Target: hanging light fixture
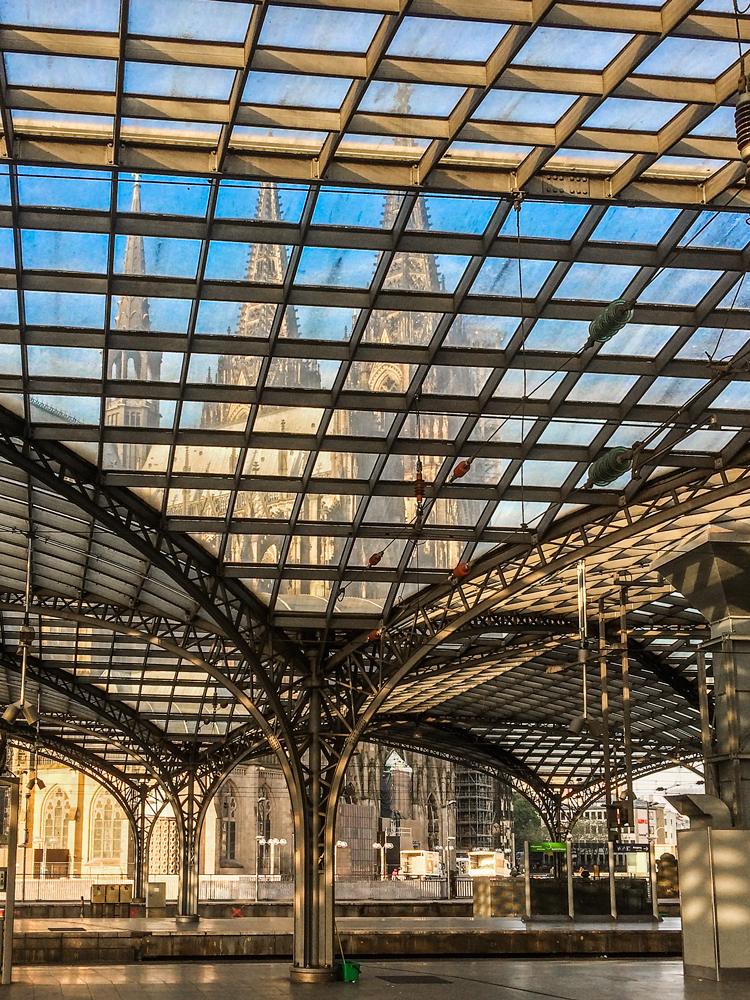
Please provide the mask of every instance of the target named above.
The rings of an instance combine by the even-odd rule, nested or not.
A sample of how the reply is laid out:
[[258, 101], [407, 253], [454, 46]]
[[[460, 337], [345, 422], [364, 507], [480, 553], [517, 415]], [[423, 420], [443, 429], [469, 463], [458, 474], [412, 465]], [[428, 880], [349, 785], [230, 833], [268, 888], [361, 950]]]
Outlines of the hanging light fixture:
[[13, 724], [22, 712], [29, 726], [36, 724], [40, 718], [39, 711], [26, 699], [26, 678], [28, 653], [35, 637], [35, 631], [29, 621], [29, 615], [31, 588], [31, 564], [32, 538], [29, 532], [27, 554], [25, 603], [24, 620], [19, 632], [19, 639], [18, 652], [21, 656], [22, 663], [20, 692], [18, 701], [8, 706], [1, 717], [7, 724]]

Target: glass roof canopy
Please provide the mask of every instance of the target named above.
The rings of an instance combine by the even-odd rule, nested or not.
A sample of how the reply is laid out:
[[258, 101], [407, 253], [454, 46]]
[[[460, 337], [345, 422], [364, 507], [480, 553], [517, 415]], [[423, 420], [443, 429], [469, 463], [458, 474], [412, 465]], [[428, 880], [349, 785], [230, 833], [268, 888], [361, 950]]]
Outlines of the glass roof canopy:
[[222, 0], [133, 0], [122, 8], [118, 0], [64, 5], [47, 0], [26, 4], [0, 2], [1, 100], [5, 153], [20, 160], [99, 167], [108, 162], [136, 171], [173, 170], [298, 181], [322, 179], [341, 184], [413, 185], [505, 193], [517, 188], [540, 195], [699, 204], [727, 198], [744, 171], [735, 146], [732, 113], [738, 78], [737, 32], [745, 46], [750, 39], [747, 17], [736, 25], [731, 0], [673, 0], [601, 5], [585, 0], [546, 3], [479, 0], [468, 8], [458, 0], [363, 0], [359, 3], [289, 0], [285, 3], [226, 2]]
[[[333, 659], [371, 633], [397, 645], [422, 617], [429, 627], [477, 610], [401, 684], [371, 734], [413, 744], [419, 717], [425, 747], [461, 756], [459, 733], [507, 749], [550, 782], [594, 773], [596, 753], [559, 723], [577, 712], [581, 677], [572, 674], [575, 595], [570, 566], [545, 578], [542, 567], [610, 526], [618, 539], [589, 558], [592, 600], [610, 592], [615, 571], [640, 577], [657, 544], [628, 525], [637, 507], [667, 527], [659, 538], [673, 542], [721, 517], [742, 519], [750, 408], [746, 391], [749, 311], [747, 197], [732, 124], [738, 52], [730, 4], [472, 4], [473, 22], [460, 15], [463, 4], [378, 4], [130, 3], [126, 24], [117, 3], [11, 5], [0, 0], [0, 94], [6, 157], [0, 165], [0, 405], [6, 434], [81, 455], [104, 491], [146, 505], [152, 535], [204, 556], [233, 600], [244, 600], [264, 666], [279, 661], [283, 637], [326, 636]], [[59, 672], [43, 679], [46, 733], [62, 738], [71, 719], [70, 677], [76, 690], [80, 746], [135, 774], [149, 741], [195, 741], [217, 747], [252, 729], [241, 656], [201, 606], [143, 554], [27, 472], [2, 464], [2, 646], [14, 651], [21, 618], [25, 536], [31, 530], [40, 655]], [[694, 681], [698, 617], [661, 583], [631, 587], [631, 618], [652, 656], [633, 668], [634, 724], [644, 767], [699, 754], [698, 709], [674, 693]], [[609, 448], [643, 442], [638, 471], [602, 488], [587, 485], [589, 465]], [[633, 320], [607, 344], [588, 344], [588, 324], [617, 297], [635, 301]], [[480, 617], [490, 596], [507, 615], [567, 615], [567, 626], [531, 627]], [[95, 725], [115, 703], [125, 714], [132, 744]], [[670, 520], [664, 510], [693, 485], [690, 500]], [[718, 490], [698, 513], [702, 483]], [[292, 691], [300, 670], [291, 665], [282, 689]], [[8, 665], [7, 699], [15, 699], [18, 685]]]

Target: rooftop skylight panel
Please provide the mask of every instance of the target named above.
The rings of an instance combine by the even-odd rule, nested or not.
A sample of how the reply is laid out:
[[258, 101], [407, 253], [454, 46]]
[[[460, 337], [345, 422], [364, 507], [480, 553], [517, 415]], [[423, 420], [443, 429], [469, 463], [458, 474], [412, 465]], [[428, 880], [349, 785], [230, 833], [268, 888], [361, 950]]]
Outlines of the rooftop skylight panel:
[[535, 29], [530, 38], [513, 60], [513, 65], [536, 67], [588, 70], [602, 70], [613, 60], [631, 39], [632, 35], [602, 31], [591, 31], [583, 29], [540, 26]]
[[[192, 304], [190, 299], [178, 299], [149, 295], [148, 299], [149, 313], [149, 328], [151, 333], [156, 332], [186, 334]], [[111, 302], [110, 326], [115, 327], [120, 307], [120, 297], [113, 296]], [[119, 329], [118, 336], [126, 335], [130, 331]], [[133, 331], [133, 336], [138, 337], [140, 331]]]
[[0, 0], [0, 21], [5, 25], [13, 25], [70, 30], [116, 33], [118, 29], [120, 12], [120, 0], [89, 0], [84, 4], [65, 3], [60, 0]]
[[717, 454], [732, 441], [735, 435], [733, 431], [723, 431], [708, 429], [702, 429], [695, 432], [673, 446], [672, 450], [676, 452], [688, 452]]
[[714, 80], [737, 61], [738, 51], [736, 43], [702, 38], [698, 39], [692, 38], [669, 37], [662, 40], [655, 50], [638, 66], [635, 72], [639, 76], [666, 76], [680, 78], [686, 77], [707, 80]]
[[679, 406], [685, 403], [700, 389], [707, 384], [706, 380], [660, 376], [655, 379], [647, 390], [638, 400], [639, 404], [650, 405]]
[[453, 142], [444, 156], [442, 160], [453, 162], [457, 161], [468, 162], [493, 160], [500, 164], [516, 165], [530, 153], [534, 147], [521, 145], [487, 142], [471, 142], [460, 140]]
[[339, 147], [339, 152], [355, 156], [379, 155], [384, 154], [393, 159], [412, 160], [416, 155], [418, 159], [422, 151], [430, 145], [430, 140], [416, 137], [392, 135], [386, 136], [355, 133], [346, 133], [343, 138]]
[[524, 525], [534, 524], [548, 509], [548, 504], [541, 502], [500, 501], [497, 505], [489, 522], [492, 527], [517, 529]]
[[196, 334], [211, 336], [243, 336], [243, 328], [238, 324], [243, 311], [253, 316], [252, 335], [256, 337], [268, 337], [276, 312], [276, 306], [271, 303], [241, 302], [221, 300], [200, 300], [196, 325]]
[[173, 475], [188, 474], [194, 474], [233, 477], [236, 470], [239, 449], [212, 444], [210, 447], [182, 445], [175, 447], [172, 468]]
[[600, 355], [614, 356], [655, 357], [669, 341], [676, 331], [676, 327], [660, 326], [654, 326], [645, 324], [629, 323], [627, 327], [627, 335], [623, 338], [616, 336], [602, 346], [599, 352]]
[[444, 18], [416, 17], [406, 16], [402, 22], [388, 50], [387, 56], [435, 60], [440, 61], [485, 62], [508, 31], [508, 25], [497, 23]]
[[[180, 430], [200, 429], [205, 427], [205, 421], [206, 411], [210, 412], [215, 404], [209, 401], [197, 400], [190, 400], [182, 402], [179, 425]], [[211, 434], [218, 434], [236, 432], [243, 432], [250, 410], [250, 405], [232, 402], [232, 423], [211, 427]], [[199, 377], [190, 381], [197, 382], [206, 381], [205, 376], [203, 380]]]
[[625, 131], [648, 132], [657, 132], [683, 109], [684, 104], [662, 101], [647, 101], [619, 98], [607, 98], [586, 121], [584, 128], [608, 129]]
[[387, 437], [395, 417], [394, 413], [382, 412], [374, 409], [360, 410], [342, 410], [346, 417], [344, 421], [339, 421], [335, 418], [328, 424], [327, 437], [346, 436], [356, 436], [369, 439], [381, 439]]
[[117, 63], [113, 60], [26, 53], [6, 52], [4, 56], [6, 65], [8, 82], [10, 86], [44, 89], [73, 90], [114, 93], [116, 69]]
[[126, 93], [147, 96], [158, 96], [170, 98], [182, 98], [206, 101], [228, 101], [235, 74], [234, 70], [211, 67], [137, 62], [125, 62], [124, 89]]
[[18, 312], [18, 301], [16, 289], [0, 289], [0, 324], [10, 324], [14, 325], [18, 324], [19, 319]]
[[620, 297], [638, 272], [638, 267], [633, 266], [575, 262], [571, 266], [567, 274], [555, 293], [555, 298], [560, 299], [599, 301], [610, 301], [615, 298]]
[[526, 459], [511, 484], [517, 486], [521, 484], [525, 487], [535, 486], [542, 487], [561, 487], [576, 465], [572, 462]]
[[319, 152], [329, 133], [324, 131], [260, 127], [239, 125], [235, 125], [232, 131], [230, 147], [238, 149], [262, 149], [277, 152], [284, 150], [309, 153]]
[[640, 302], [686, 305], [696, 305], [711, 288], [721, 275], [720, 271], [679, 268], [667, 268], [657, 275], [654, 279], [638, 296]]
[[750, 387], [747, 381], [735, 381], [729, 384], [712, 404], [712, 408], [725, 409], [750, 410]]
[[528, 201], [523, 204], [517, 218], [515, 211], [508, 213], [499, 236], [517, 236], [517, 224], [520, 228], [521, 238], [543, 238], [569, 240], [574, 234], [585, 217], [590, 206], [585, 204], [549, 203]]
[[359, 110], [363, 112], [397, 115], [412, 115], [430, 117], [448, 117], [465, 91], [462, 87], [422, 84], [406, 84], [376, 80], [371, 83], [360, 101]]
[[690, 135], [729, 138], [735, 138], [734, 107], [723, 106], [718, 108], [709, 115], [693, 129]]
[[0, 344], [0, 374], [3, 376], [20, 376], [21, 372], [21, 357], [20, 346], [16, 344]]
[[750, 281], [746, 280], [738, 279], [719, 304], [719, 308], [725, 308], [743, 310], [750, 308]]
[[679, 210], [633, 206], [610, 206], [591, 236], [591, 241], [603, 241], [617, 243], [634, 243], [654, 245], [658, 243], [679, 215]]
[[9, 229], [0, 229], [0, 268], [7, 268], [11, 269], [15, 268], [16, 264], [13, 230]]
[[319, 192], [312, 221], [313, 225], [320, 225], [362, 228], [373, 228], [392, 227], [399, 210], [403, 195], [395, 192], [390, 193], [357, 189], [324, 188]]
[[[141, 237], [144, 250], [145, 274], [151, 275], [195, 278], [201, 244], [199, 240], [176, 239], [157, 237]], [[119, 274], [127, 273], [126, 266], [126, 252], [128, 236], [118, 234], [115, 238], [115, 272]]]
[[102, 379], [102, 356], [100, 350], [83, 348], [30, 345], [27, 349], [28, 366], [29, 374], [33, 377], [49, 377], [81, 379]]
[[523, 92], [495, 89], [486, 96], [472, 118], [478, 121], [517, 122], [555, 125], [577, 99], [574, 95], [570, 95], [536, 92]]
[[724, 249], [743, 249], [750, 241], [750, 227], [746, 223], [748, 216], [744, 213], [715, 212], [704, 211], [698, 217], [680, 242], [679, 246], [702, 247], [710, 247]]
[[593, 441], [604, 426], [604, 422], [600, 421], [560, 420], [552, 420], [547, 423], [538, 440], [540, 444], [558, 444], [579, 445], [588, 447]]
[[118, 187], [118, 211], [123, 213], [133, 212], [151, 214], [164, 214], [203, 217], [206, 213], [209, 190], [209, 184], [207, 180], [200, 178], [152, 175], [138, 175], [138, 199], [134, 205], [134, 194], [136, 175], [120, 173]]
[[386, 289], [416, 290], [426, 292], [454, 292], [471, 258], [467, 256], [440, 254], [403, 253], [398, 251], [394, 256], [383, 286]]
[[454, 348], [499, 350], [506, 346], [518, 326], [519, 317], [487, 315], [461, 314], [456, 317], [446, 338], [443, 343], [443, 347]]
[[575, 352], [586, 343], [588, 336], [588, 322], [584, 321], [549, 319], [541, 318], [536, 321], [533, 328], [524, 341], [524, 350], [530, 351]]
[[242, 99], [245, 104], [259, 105], [304, 107], [339, 110], [351, 83], [349, 79], [338, 77], [297, 75], [297, 74], [251, 71], [248, 75]]
[[59, 232], [47, 230], [24, 230], [21, 234], [24, 267], [34, 270], [42, 270], [103, 273], [107, 271], [109, 238], [106, 234], [78, 232]]
[[[519, 268], [517, 259], [501, 258], [488, 258], [484, 263], [471, 289], [471, 295], [483, 295], [507, 297], [518, 297], [520, 293]], [[554, 262], [542, 260], [523, 260], [521, 266], [521, 276], [524, 296], [535, 297], [554, 267]]]
[[375, 251], [313, 247], [305, 247], [302, 252], [295, 279], [296, 284], [336, 287], [346, 287], [363, 288], [368, 287], [373, 276], [379, 255]]
[[358, 310], [338, 307], [318, 306], [287, 306], [287, 312], [293, 314], [295, 322], [293, 331], [288, 323], [282, 329], [281, 336], [295, 336], [305, 339], [339, 341], [348, 341], [359, 314]]
[[7, 165], [0, 164], [0, 205], [10, 205], [11, 201], [10, 196], [9, 170]]
[[479, 234], [483, 233], [498, 205], [497, 200], [478, 196], [464, 197], [445, 195], [426, 195], [421, 198], [421, 204], [417, 202], [411, 216], [408, 228], [426, 228], [440, 232]]
[[662, 156], [640, 174], [642, 178], [653, 178], [680, 179], [696, 182], [702, 182], [722, 168], [729, 161], [711, 158], [692, 156], [683, 157], [671, 156]]
[[363, 337], [364, 342], [409, 344], [419, 346], [425, 346], [429, 344], [441, 318], [442, 313], [413, 312], [394, 310], [373, 310]]
[[159, 0], [158, 4], [150, 0], [130, 0], [128, 19], [129, 34], [180, 39], [235, 42], [240, 43], [244, 41], [253, 8], [253, 4], [228, 2], [221, 0]]
[[422, 385], [422, 393], [436, 395], [458, 395], [464, 398], [472, 398], [479, 394], [493, 371], [491, 368], [475, 366], [470, 367], [439, 365], [432, 365]]
[[260, 358], [243, 355], [242, 364], [225, 365], [226, 355], [193, 353], [190, 358], [188, 376], [188, 383], [208, 383], [218, 382], [218, 372], [222, 370], [221, 385], [236, 385], [245, 384], [251, 387], [255, 385], [260, 369]]
[[620, 403], [637, 380], [637, 376], [601, 373], [582, 373], [567, 396], [567, 400], [572, 401], [608, 403]]
[[23, 292], [27, 325], [32, 326], [52, 326], [103, 329], [106, 296], [94, 294], [28, 290]]
[[511, 369], [506, 372], [494, 393], [494, 398], [519, 398], [525, 395], [533, 400], [548, 400], [553, 396], [565, 376], [564, 372], [558, 372], [534, 370], [524, 371], [517, 369]]
[[291, 247], [268, 244], [249, 244], [234, 242], [225, 242], [213, 240], [210, 244], [206, 266], [205, 276], [207, 280], [249, 281], [260, 284], [282, 284], [285, 275]]
[[705, 360], [706, 356], [716, 357], [720, 360], [732, 357], [750, 341], [750, 330], [724, 330], [713, 328], [701, 327], [695, 331], [676, 357]]
[[14, 127], [20, 134], [37, 135], [52, 132], [59, 137], [67, 136], [78, 139], [85, 138], [99, 138], [108, 137], [111, 133], [114, 120], [114, 116], [100, 115], [78, 114], [20, 109], [11, 109]]
[[34, 398], [47, 412], [40, 414], [35, 422], [78, 423], [93, 425], [99, 425], [101, 402], [100, 397], [68, 395], [40, 394]]
[[349, 52], [366, 52], [383, 18], [379, 14], [340, 10], [328, 10], [318, 7], [314, 9], [271, 5], [264, 20], [258, 44], [269, 47]]
[[187, 122], [171, 119], [122, 118], [122, 128], [121, 132], [122, 138], [137, 142], [147, 140], [163, 140], [169, 143], [179, 141], [191, 145], [206, 146], [215, 142], [219, 137], [221, 125], [209, 122]]
[[345, 390], [352, 391], [393, 394], [405, 392], [416, 369], [415, 365], [399, 365], [392, 370], [384, 367], [382, 362], [376, 362], [354, 361], [351, 365], [345, 384]]
[[275, 221], [296, 222], [300, 220], [309, 189], [306, 185], [278, 184], [224, 180], [221, 184], [217, 200], [216, 218], [226, 218], [256, 221]]

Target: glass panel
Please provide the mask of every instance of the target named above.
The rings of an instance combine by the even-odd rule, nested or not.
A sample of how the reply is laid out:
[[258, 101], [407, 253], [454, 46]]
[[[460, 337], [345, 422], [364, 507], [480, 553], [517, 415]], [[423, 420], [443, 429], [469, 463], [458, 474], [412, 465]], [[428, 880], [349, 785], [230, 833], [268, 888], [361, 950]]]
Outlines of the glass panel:
[[586, 121], [585, 128], [614, 129], [629, 131], [637, 131], [656, 132], [674, 117], [685, 105], [660, 101], [646, 101], [618, 98], [607, 98]]
[[569, 401], [604, 402], [612, 403], [622, 401], [637, 380], [637, 376], [593, 373], [584, 373], [578, 379], [575, 385], [566, 397]]
[[[109, 238], [106, 234], [24, 230], [21, 234], [24, 267], [43, 270], [103, 273], [107, 271]], [[6, 262], [7, 254], [2, 252], [5, 245], [0, 242], [0, 266], [13, 267], [15, 262]], [[12, 254], [12, 242], [10, 248]]]
[[294, 8], [271, 6], [264, 20], [259, 44], [271, 47], [352, 52], [365, 52], [381, 21], [381, 16], [377, 14], [334, 10]]
[[268, 338], [276, 313], [276, 305], [268, 303], [202, 300], [199, 306], [196, 328], [196, 334], [213, 335], [233, 335], [245, 337]]
[[403, 197], [400, 193], [388, 194], [376, 191], [326, 188], [318, 195], [312, 220], [314, 225], [368, 228], [392, 227]]
[[491, 349], [498, 350], [507, 345], [518, 326], [519, 319], [515, 317], [465, 314], [456, 317], [444, 342], [444, 346], [460, 348], [479, 349]]
[[199, 178], [181, 177], [164, 177], [156, 175], [138, 175], [137, 194], [136, 196], [136, 176], [131, 174], [120, 174], [118, 186], [118, 211], [122, 213], [137, 212], [204, 217], [207, 209], [209, 186], [207, 181]]
[[388, 50], [388, 55], [441, 61], [485, 62], [508, 31], [508, 25], [456, 19], [406, 16], [402, 22]]
[[701, 388], [707, 384], [705, 380], [669, 377], [657, 377], [638, 402], [644, 404], [671, 406], [679, 406], [687, 401]]
[[105, 296], [89, 294], [39, 291], [25, 291], [24, 298], [27, 324], [37, 326], [90, 327], [102, 329], [104, 324]]
[[235, 42], [243, 42], [253, 8], [251, 4], [228, 2], [221, 0], [161, 0], [157, 5], [150, 0], [131, 0], [128, 18], [128, 25], [130, 34], [173, 38]]
[[303, 185], [278, 184], [274, 185], [255, 182], [241, 182], [226, 180], [221, 182], [217, 200], [216, 217], [251, 220], [278, 219], [289, 222], [299, 222], [309, 189]]
[[442, 317], [440, 313], [409, 312], [397, 310], [374, 310], [366, 328], [363, 339], [367, 342], [416, 345], [423, 346], [429, 344]]
[[339, 109], [351, 84], [351, 80], [344, 78], [316, 76], [312, 77], [283, 73], [271, 73], [256, 71], [251, 71], [248, 75], [242, 100], [246, 103], [256, 105], [273, 105], [320, 108]]
[[388, 289], [454, 292], [471, 258], [463, 256], [453, 256], [442, 254], [428, 254], [409, 252], [395, 252], [383, 288]]
[[666, 268], [639, 295], [639, 301], [644, 302], [695, 305], [706, 295], [720, 276], [722, 272], [707, 270], [694, 270], [678, 268]]
[[368, 287], [374, 273], [378, 257], [375, 251], [313, 247], [304, 247], [295, 279], [298, 284], [341, 287]]
[[630, 40], [633, 35], [606, 32], [541, 26], [536, 28], [530, 38], [513, 61], [514, 65], [564, 68], [569, 69], [602, 70], [614, 59]]
[[634, 206], [614, 206], [609, 208], [590, 239], [604, 241], [651, 244], [657, 244], [680, 214], [678, 210]]
[[235, 74], [233, 70], [210, 67], [133, 62], [125, 62], [124, 89], [126, 93], [174, 98], [184, 98], [211, 101], [228, 101]]
[[119, 0], [89, 0], [82, 6], [61, 3], [56, 0], [38, 0], [22, 3], [17, 0], [0, 0], [0, 21], [6, 24], [115, 33], [118, 29], [120, 6]]
[[206, 266], [205, 276], [207, 280], [243, 280], [261, 284], [282, 284], [287, 270], [290, 248], [282, 245], [272, 244], [247, 244], [243, 243], [211, 241]]
[[570, 240], [591, 207], [587, 205], [572, 205], [560, 203], [528, 202], [523, 204], [519, 213], [514, 211], [509, 213], [500, 232], [500, 236], [516, 236], [519, 224], [521, 237], [559, 239]]
[[360, 102], [360, 111], [386, 114], [432, 116], [447, 117], [465, 92], [461, 87], [397, 83], [389, 81], [372, 81]]
[[551, 398], [565, 376], [563, 372], [535, 371], [524, 372], [517, 369], [507, 371], [493, 395], [496, 398], [519, 398], [525, 395], [532, 396], [537, 400]]
[[[507, 297], [516, 297], [520, 296], [519, 265], [518, 259], [498, 258], [488, 258], [484, 263], [471, 289], [471, 295], [487, 295]], [[522, 260], [520, 268], [524, 296], [531, 297], [536, 296], [554, 267], [554, 262], [539, 260]]]
[[134, 271], [127, 254], [128, 237], [119, 234], [115, 238], [115, 273], [142, 273], [152, 275], [195, 278], [201, 244], [198, 240], [175, 239], [159, 237], [136, 237], [142, 247], [143, 271]]
[[493, 372], [492, 368], [448, 366], [432, 365], [422, 385], [423, 394], [456, 395], [469, 399], [475, 398], [481, 391], [486, 381]]
[[87, 378], [99, 379], [102, 377], [102, 358], [100, 350], [66, 347], [48, 347], [32, 345], [27, 348], [29, 374], [33, 377]]
[[677, 38], [665, 38], [635, 70], [638, 75], [685, 77], [714, 80], [737, 61], [737, 48], [735, 43], [707, 39]]
[[32, 53], [6, 52], [4, 56], [9, 86], [66, 90], [80, 90], [106, 92], [113, 92], [115, 84], [116, 64], [115, 60], [82, 58]]
[[512, 91], [494, 90], [487, 95], [473, 116], [478, 120], [493, 121], [524, 122], [538, 124], [555, 124], [577, 99], [572, 95], [537, 93], [528, 93]]
[[83, 171], [59, 169], [46, 166], [42, 167], [21, 166], [18, 170], [19, 201], [23, 205], [47, 206], [63, 208], [81, 208], [97, 211], [108, 211], [110, 206], [111, 182], [109, 175], [99, 171]]
[[306, 339], [321, 340], [348, 341], [359, 314], [359, 310], [324, 306], [298, 306], [287, 308], [287, 312], [293, 314], [296, 326], [290, 322], [284, 324], [281, 335], [301, 337]]
[[631, 282], [638, 272], [638, 268], [634, 266], [574, 263], [556, 291], [555, 298], [564, 299], [597, 301], [608, 302], [623, 295]]

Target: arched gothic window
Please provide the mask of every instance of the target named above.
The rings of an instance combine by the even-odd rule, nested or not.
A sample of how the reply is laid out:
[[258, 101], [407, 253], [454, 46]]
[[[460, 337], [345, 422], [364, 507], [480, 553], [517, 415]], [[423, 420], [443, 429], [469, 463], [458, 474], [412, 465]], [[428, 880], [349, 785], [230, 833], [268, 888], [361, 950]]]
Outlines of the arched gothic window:
[[[257, 820], [257, 837], [268, 841], [271, 837], [271, 791], [268, 785], [264, 783], [259, 792], [256, 814]], [[268, 874], [270, 870], [270, 845], [260, 843], [256, 841], [258, 845], [258, 858], [257, 862], [259, 874]]]
[[122, 836], [124, 817], [123, 811], [111, 795], [103, 789], [97, 795], [92, 806], [91, 841], [91, 858], [106, 860], [120, 860], [122, 848]]
[[430, 795], [427, 802], [427, 832], [428, 850], [433, 851], [437, 848], [439, 840], [439, 821], [437, 804], [433, 795]]
[[237, 789], [231, 781], [227, 781], [221, 789], [218, 806], [218, 812], [220, 827], [220, 860], [234, 860], [236, 856], [236, 824], [237, 802]]
[[63, 849], [67, 847], [67, 820], [70, 810], [68, 795], [59, 786], [52, 789], [48, 795], [44, 805], [43, 822], [43, 834], [46, 848], [59, 848]]

